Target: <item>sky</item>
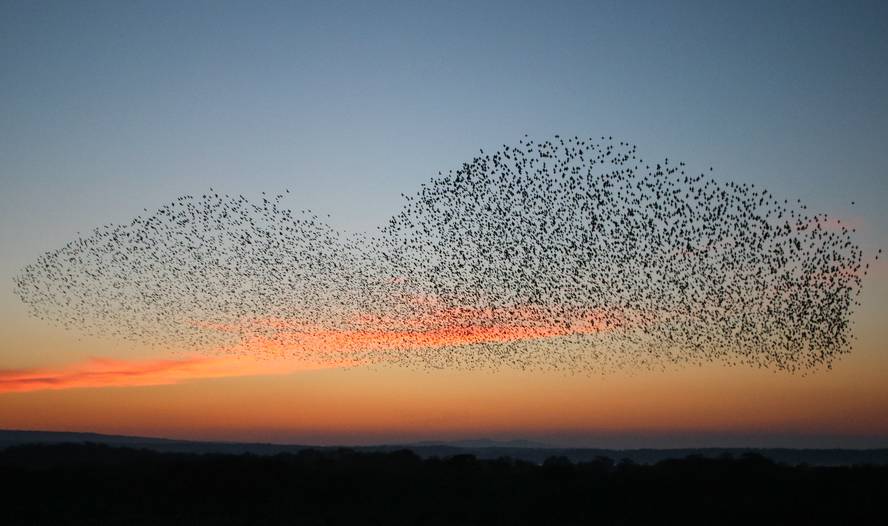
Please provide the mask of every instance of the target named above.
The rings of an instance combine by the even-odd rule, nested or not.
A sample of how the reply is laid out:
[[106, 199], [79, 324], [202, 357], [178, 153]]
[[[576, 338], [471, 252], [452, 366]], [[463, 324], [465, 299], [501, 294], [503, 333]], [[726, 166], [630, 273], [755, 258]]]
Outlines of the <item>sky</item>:
[[402, 195], [485, 150], [530, 137], [607, 135], [634, 143], [649, 158], [674, 158], [713, 168], [718, 180], [753, 183], [851, 223], [865, 252], [888, 247], [888, 97], [888, 5], [883, 2], [385, 2], [4, 2], [0, 3], [0, 428], [89, 431], [201, 439], [343, 444], [488, 437], [534, 439], [554, 444], [616, 447], [728, 446], [888, 447], [888, 272], [881, 260], [865, 280], [855, 320], [855, 349], [832, 368], [803, 376], [778, 371], [711, 365], [589, 375], [525, 371], [413, 371], [392, 366], [350, 368], [163, 354], [146, 346], [73, 334], [32, 318], [13, 292], [13, 278], [24, 265], [99, 225], [128, 221], [142, 211], [211, 188], [251, 196], [290, 188], [296, 201], [329, 215], [333, 227], [369, 233], [403, 205]]

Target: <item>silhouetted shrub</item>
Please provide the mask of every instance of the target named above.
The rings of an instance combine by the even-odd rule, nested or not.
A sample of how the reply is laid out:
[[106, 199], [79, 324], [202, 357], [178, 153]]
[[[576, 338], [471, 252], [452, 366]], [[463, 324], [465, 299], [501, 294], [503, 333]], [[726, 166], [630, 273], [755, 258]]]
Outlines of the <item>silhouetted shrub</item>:
[[165, 453], [92, 444], [14, 446], [0, 451], [0, 525], [46, 524], [119, 524], [123, 525], [210, 524], [611, 524], [680, 522], [690, 524], [875, 524], [885, 521], [884, 503], [888, 501], [888, 466], [815, 467], [781, 465], [759, 455], [712, 458], [696, 456], [649, 465], [603, 458], [576, 464], [562, 456], [550, 457], [541, 466], [508, 458], [481, 460], [470, 454], [424, 460], [409, 450], [380, 453], [357, 452], [347, 449], [302, 451], [271, 456]]

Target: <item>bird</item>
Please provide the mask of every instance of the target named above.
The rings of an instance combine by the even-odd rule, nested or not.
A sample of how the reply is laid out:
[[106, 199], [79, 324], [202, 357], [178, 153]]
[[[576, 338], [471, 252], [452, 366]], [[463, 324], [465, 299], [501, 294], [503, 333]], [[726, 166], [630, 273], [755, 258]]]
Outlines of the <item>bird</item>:
[[526, 134], [517, 144], [487, 149], [401, 194], [402, 206], [369, 234], [340, 231], [327, 224], [332, 215], [307, 209], [296, 192], [265, 192], [256, 198], [210, 190], [207, 194], [185, 195], [122, 224], [105, 224], [37, 257], [14, 277], [14, 290], [33, 316], [75, 331], [156, 346], [171, 351], [189, 349], [207, 353], [321, 359], [340, 366], [387, 365], [429, 370], [509, 368], [595, 374], [619, 368], [655, 369], [714, 362], [800, 372], [828, 366], [853, 348], [852, 315], [870, 266], [851, 228], [831, 228], [828, 214], [812, 214], [799, 199], [782, 198], [752, 184], [715, 178], [712, 167], [699, 173], [676, 159], [645, 161], [636, 144], [610, 136], [533, 138]]

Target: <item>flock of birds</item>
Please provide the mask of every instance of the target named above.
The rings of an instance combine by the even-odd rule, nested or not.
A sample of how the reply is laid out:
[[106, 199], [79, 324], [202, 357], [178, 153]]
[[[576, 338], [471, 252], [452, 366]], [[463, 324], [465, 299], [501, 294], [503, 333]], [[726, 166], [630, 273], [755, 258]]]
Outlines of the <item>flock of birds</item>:
[[717, 181], [705, 173], [691, 173], [681, 161], [645, 162], [629, 142], [558, 137], [540, 142], [528, 139], [479, 156], [422, 186], [389, 221], [371, 234], [346, 234], [331, 227], [310, 210], [294, 211], [284, 205], [291, 193], [253, 199], [214, 191], [198, 196], [186, 196], [126, 224], [104, 226], [38, 258], [16, 277], [16, 291], [35, 316], [78, 330], [176, 349], [320, 359], [337, 364], [393, 364], [430, 368], [553, 368], [573, 372], [606, 370], [612, 367], [662, 367], [672, 364], [718, 362], [799, 371], [828, 366], [852, 346], [851, 316], [868, 266], [849, 226], [751, 185]]

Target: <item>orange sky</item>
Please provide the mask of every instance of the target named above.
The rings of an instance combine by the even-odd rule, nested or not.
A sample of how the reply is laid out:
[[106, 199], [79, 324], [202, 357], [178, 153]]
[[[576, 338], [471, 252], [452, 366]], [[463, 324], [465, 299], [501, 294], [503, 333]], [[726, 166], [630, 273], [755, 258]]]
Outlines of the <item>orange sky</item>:
[[[535, 439], [557, 444], [620, 447], [656, 447], [689, 445], [888, 446], [888, 358], [884, 350], [888, 329], [872, 305], [883, 303], [888, 284], [880, 272], [862, 297], [865, 308], [855, 316], [858, 339], [853, 352], [836, 363], [834, 369], [803, 375], [713, 364], [654, 371], [620, 371], [597, 374], [505, 370], [412, 370], [386, 365], [365, 365], [266, 357], [262, 355], [233, 356], [173, 353], [73, 335], [31, 319], [19, 310], [7, 309], [2, 314], [16, 322], [0, 326], [4, 370], [0, 371], [0, 428], [86, 431], [199, 439], [350, 444], [482, 437]], [[501, 330], [497, 335], [517, 340], [528, 336]], [[421, 335], [424, 344], [433, 336], [446, 340], [454, 334]]]
[[849, 360], [832, 371], [803, 377], [770, 372], [709, 366], [656, 373], [614, 374], [605, 377], [539, 373], [475, 371], [416, 372], [391, 368], [305, 371], [290, 374], [203, 379], [158, 386], [85, 388], [11, 393], [3, 394], [0, 417], [5, 427], [80, 430], [217, 439], [360, 443], [406, 439], [428, 439], [482, 436], [582, 439], [618, 435], [649, 437], [653, 444], [661, 434], [795, 434], [853, 436], [888, 435], [888, 390], [883, 386], [884, 369], [871, 368], [866, 375]]

